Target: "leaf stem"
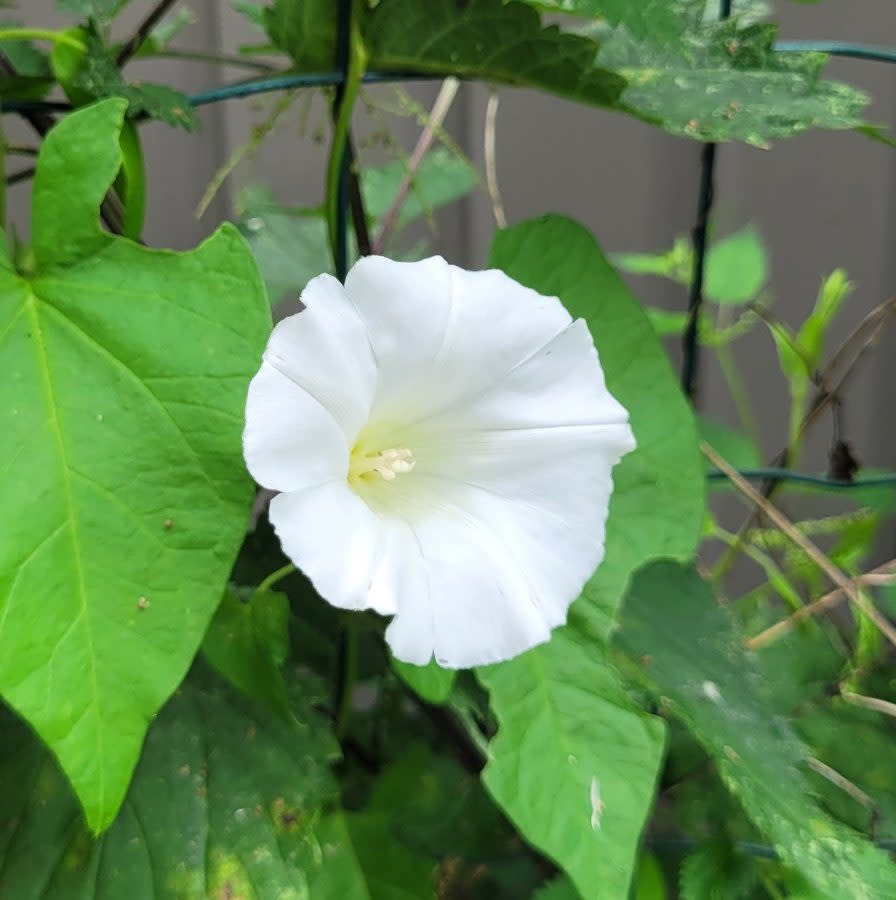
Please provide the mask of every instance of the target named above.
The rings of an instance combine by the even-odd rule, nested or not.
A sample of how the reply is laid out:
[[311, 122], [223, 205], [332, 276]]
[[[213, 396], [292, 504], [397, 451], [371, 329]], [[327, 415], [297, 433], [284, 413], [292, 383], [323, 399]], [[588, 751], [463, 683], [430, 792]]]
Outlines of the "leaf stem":
[[262, 580], [256, 588], [256, 592], [261, 592], [269, 590], [279, 581], [297, 571], [296, 566], [292, 563], [288, 563], [271, 573]]
[[339, 664], [336, 687], [334, 707], [336, 711], [334, 726], [334, 732], [338, 741], [345, 736], [351, 715], [353, 692], [358, 670], [358, 639], [357, 622], [351, 617], [344, 626], [340, 643]]
[[54, 43], [67, 45], [82, 52], [86, 50], [84, 43], [70, 33], [36, 28], [8, 28], [0, 30], [0, 42], [7, 41], [32, 40], [46, 40]]

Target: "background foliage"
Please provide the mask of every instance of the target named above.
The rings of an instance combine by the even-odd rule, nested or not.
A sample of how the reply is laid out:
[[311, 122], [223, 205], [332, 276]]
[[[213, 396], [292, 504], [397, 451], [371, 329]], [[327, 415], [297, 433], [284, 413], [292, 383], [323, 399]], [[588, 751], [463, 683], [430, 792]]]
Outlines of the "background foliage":
[[[762, 2], [567, 0], [234, 1], [257, 29], [258, 43], [237, 50], [246, 65], [272, 71], [201, 97], [127, 76], [128, 60], [163, 58], [184, 21], [173, 2], [149, 3], [137, 33], [123, 35], [116, 19], [129, 0], [59, 0], [72, 22], [65, 32], [36, 28], [25, 5], [0, 24], [0, 99], [3, 115], [24, 117], [40, 139], [39, 149], [0, 142], [8, 156], [35, 154], [30, 235], [0, 213], [0, 502], [8, 520], [0, 538], [0, 897], [457, 898], [800, 898], [894, 898], [896, 870], [887, 852], [896, 840], [892, 562], [876, 566], [875, 537], [893, 512], [896, 478], [862, 471], [840, 431], [839, 392], [894, 311], [884, 302], [839, 349], [825, 345], [832, 321], [849, 313], [850, 281], [839, 268], [824, 274], [816, 306], [804, 323], [783, 323], [772, 310], [765, 243], [752, 227], [718, 237], [706, 223], [712, 191], [705, 191], [696, 234], [661, 253], [627, 252], [608, 260], [583, 226], [554, 214], [496, 230], [490, 264], [561, 302], [592, 329], [611, 391], [629, 410], [639, 447], [616, 468], [605, 559], [550, 642], [506, 663], [460, 673], [396, 663], [385, 649], [381, 619], [329, 608], [300, 574], [289, 571], [241, 461], [240, 438], [245, 391], [279, 306], [322, 269], [336, 272], [372, 247], [408, 259], [431, 252], [433, 211], [480, 188], [481, 176], [440, 127], [445, 110], [423, 111], [424, 142], [413, 156], [368, 161], [353, 138], [351, 113], [366, 80], [440, 78], [448, 105], [458, 77], [534, 88], [633, 117], [685, 139], [767, 145], [809, 129], [851, 129], [887, 141], [863, 116], [866, 96], [824, 76], [824, 54], [775, 50], [776, 31]], [[263, 184], [244, 189], [230, 222], [190, 253], [148, 248], [140, 240], [148, 196], [140, 133], [147, 119], [193, 130], [196, 103], [253, 93], [324, 86], [332, 108], [327, 195], [302, 208], [284, 208]], [[775, 344], [791, 409], [776, 457], [762, 458], [749, 393], [732, 361], [731, 345], [758, 328]], [[736, 431], [694, 414], [662, 342], [684, 339], [686, 360], [717, 356], [744, 427]], [[645, 308], [618, 272], [681, 284], [681, 312]], [[824, 424], [832, 432], [829, 473], [796, 473], [806, 434]], [[287, 93], [210, 186], [206, 199], [269, 134], [293, 97]], [[747, 519], [738, 519], [731, 493], [748, 499]]]

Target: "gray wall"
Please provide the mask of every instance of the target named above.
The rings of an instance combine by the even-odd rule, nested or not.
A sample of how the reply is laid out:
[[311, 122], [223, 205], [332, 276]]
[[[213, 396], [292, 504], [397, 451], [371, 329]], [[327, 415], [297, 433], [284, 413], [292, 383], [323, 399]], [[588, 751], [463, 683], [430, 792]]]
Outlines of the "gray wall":
[[[717, 222], [720, 234], [754, 221], [771, 246], [776, 309], [782, 320], [799, 323], [811, 307], [821, 276], [836, 266], [845, 266], [858, 288], [835, 333], [841, 337], [869, 310], [895, 292], [896, 264], [891, 248], [896, 230], [892, 203], [896, 157], [893, 150], [853, 133], [814, 133], [778, 144], [769, 151], [726, 145], [720, 153]], [[510, 222], [550, 210], [571, 214], [591, 227], [606, 250], [662, 249], [691, 227], [695, 212], [699, 146], [616, 115], [524, 91], [502, 90], [497, 133], [498, 173]], [[303, 101], [297, 102], [254, 162], [239, 167], [201, 221], [193, 212], [213, 172], [240, 146], [272, 100], [231, 101], [201, 110], [203, 130], [197, 137], [155, 123], [144, 128], [151, 190], [146, 237], [149, 243], [180, 247], [194, 243], [229, 213], [237, 185], [260, 177], [287, 203], [319, 203], [326, 149], [311, 136], [325, 121], [326, 111], [319, 99], [311, 102], [304, 131], [301, 126]], [[847, 430], [867, 465], [896, 468], [891, 394], [896, 328], [853, 384], [846, 409]], [[830, 1], [820, 5], [778, 2], [783, 37], [832, 38], [896, 44], [896, 7], [891, 0]], [[754, 396], [760, 399], [764, 450], [776, 451], [786, 427], [786, 400], [770, 340], [760, 330], [743, 345], [740, 355]], [[440, 215], [436, 247], [454, 262], [482, 265], [494, 225], [488, 196], [481, 192]], [[242, 43], [258, 42], [258, 35], [226, 2], [185, 0], [198, 21], [177, 40], [182, 48], [231, 52]], [[866, 89], [874, 98], [869, 117], [896, 132], [896, 66], [834, 59], [829, 72]], [[132, 75], [161, 78], [189, 92], [247, 76], [246, 71], [190, 62], [134, 63]], [[449, 118], [449, 129], [475, 162], [482, 164], [481, 134], [488, 89], [465, 83]], [[735, 422], [725, 389], [712, 365], [704, 367], [701, 406], [722, 421]], [[55, 26], [63, 22], [51, 0], [26, 0], [19, 8], [30, 24]], [[684, 293], [663, 284], [633, 283], [641, 297], [673, 308], [685, 305]], [[28, 185], [10, 190], [12, 220], [27, 222]], [[135, 0], [117, 27], [126, 34], [150, 6], [149, 0]], [[405, 118], [392, 123], [393, 134], [408, 148], [415, 141], [417, 125]], [[822, 425], [813, 449], [814, 463], [822, 461], [829, 431]], [[361, 114], [356, 128], [361, 135], [382, 124]], [[413, 88], [421, 102], [430, 102], [436, 86]], [[375, 102], [390, 102], [390, 87], [368, 93]], [[27, 140], [27, 130], [16, 124], [9, 138]]]

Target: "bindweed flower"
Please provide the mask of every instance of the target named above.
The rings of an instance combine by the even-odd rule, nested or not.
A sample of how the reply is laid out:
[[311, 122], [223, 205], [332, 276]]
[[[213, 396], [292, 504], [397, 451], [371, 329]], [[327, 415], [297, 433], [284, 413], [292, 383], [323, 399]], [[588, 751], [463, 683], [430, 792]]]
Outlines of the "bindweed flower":
[[311, 280], [301, 297], [306, 309], [276, 325], [248, 394], [243, 448], [249, 471], [260, 484], [280, 492], [271, 502], [270, 518], [285, 551], [331, 605], [350, 610], [370, 609], [393, 617], [385, 636], [397, 659], [423, 665], [434, 656], [442, 667], [460, 668], [506, 660], [547, 639], [602, 559], [614, 464], [635, 446], [626, 411], [608, 392], [593, 341], [584, 320], [573, 321], [557, 298], [541, 296], [498, 271], [465, 272], [437, 257], [409, 264], [368, 256], [351, 268], [344, 285], [326, 274]]

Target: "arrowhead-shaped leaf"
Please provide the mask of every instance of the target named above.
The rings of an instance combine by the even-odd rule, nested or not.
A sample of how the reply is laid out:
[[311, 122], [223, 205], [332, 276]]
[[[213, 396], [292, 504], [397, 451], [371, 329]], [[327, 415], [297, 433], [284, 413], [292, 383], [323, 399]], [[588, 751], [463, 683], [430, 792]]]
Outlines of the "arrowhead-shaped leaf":
[[106, 898], [155, 898], [162, 900], [209, 898], [300, 900], [308, 897], [307, 876], [315, 867], [307, 850], [321, 805], [336, 792], [327, 766], [339, 753], [326, 721], [310, 708], [320, 696], [314, 681], [299, 675], [293, 682], [295, 720], [285, 721], [246, 701], [215, 677], [198, 669], [165, 707], [149, 732], [141, 760], [118, 819], [107, 832], [94, 841], [84, 824], [77, 803], [54, 762], [24, 726], [0, 708], [4, 739], [0, 752], [0, 896], [17, 900], [100, 900]]
[[250, 252], [236, 230], [225, 226], [194, 252], [153, 251], [100, 230], [97, 209], [120, 164], [118, 139], [125, 103], [112, 99], [69, 116], [49, 134], [39, 157], [33, 200], [33, 255], [26, 266], [0, 254], [0, 500], [7, 524], [0, 532], [0, 691], [51, 747], [71, 781], [95, 831], [108, 826], [121, 803], [149, 721], [185, 674], [223, 590], [246, 523], [252, 488], [241, 463], [240, 436], [245, 392], [269, 328], [267, 304]]
[[482, 776], [491, 795], [531, 843], [549, 855], [568, 874], [584, 900], [627, 896], [642, 828], [650, 808], [664, 745], [663, 722], [638, 710], [624, 692], [601, 647], [570, 625], [556, 632], [548, 644], [536, 648], [511, 662], [478, 670], [478, 676], [489, 691], [500, 729], [490, 746], [491, 759]]

